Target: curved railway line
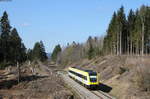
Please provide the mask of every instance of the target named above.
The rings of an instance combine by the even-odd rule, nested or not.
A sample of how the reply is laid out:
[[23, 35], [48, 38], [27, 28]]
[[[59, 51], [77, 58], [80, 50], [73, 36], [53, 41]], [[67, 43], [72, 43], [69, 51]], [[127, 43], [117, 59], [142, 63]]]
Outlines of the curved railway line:
[[[71, 87], [71, 88], [80, 98], [81, 99], [117, 99], [111, 96], [106, 93], [103, 92], [99, 90], [94, 91], [90, 90], [89, 90], [78, 83], [69, 77], [66, 73], [67, 72], [61, 71], [57, 71], [57, 74], [61, 76], [66, 84], [70, 87]], [[42, 65], [42, 68], [43, 66], [45, 70], [49, 71], [49, 73], [51, 73], [50, 69], [45, 66]]]
[[60, 75], [61, 75], [65, 82], [69, 87], [71, 87], [72, 90], [77, 94], [78, 94], [78, 96], [82, 99], [117, 99], [111, 96], [106, 93], [103, 92], [99, 90], [92, 91], [94, 90], [89, 90], [78, 83], [72, 79], [66, 74], [61, 72], [57, 73]]

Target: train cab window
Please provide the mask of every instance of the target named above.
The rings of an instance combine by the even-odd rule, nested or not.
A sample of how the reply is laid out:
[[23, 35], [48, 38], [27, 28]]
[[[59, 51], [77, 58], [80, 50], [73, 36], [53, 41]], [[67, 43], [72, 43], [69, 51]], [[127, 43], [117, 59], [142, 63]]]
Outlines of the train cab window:
[[95, 72], [93, 72], [89, 74], [90, 80], [92, 82], [97, 82], [97, 73]]
[[93, 82], [97, 82], [97, 78], [90, 78], [90, 81]]

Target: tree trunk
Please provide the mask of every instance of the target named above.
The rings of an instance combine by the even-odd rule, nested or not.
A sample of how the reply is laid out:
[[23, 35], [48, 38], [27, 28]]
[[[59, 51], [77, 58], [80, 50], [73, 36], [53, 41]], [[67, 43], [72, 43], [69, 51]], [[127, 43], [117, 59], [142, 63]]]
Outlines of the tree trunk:
[[18, 62], [17, 63], [18, 74], [18, 84], [20, 81], [20, 66]]
[[130, 52], [130, 42], [128, 37], [127, 42], [127, 53], [129, 56]]
[[144, 21], [142, 19], [142, 45], [141, 54], [143, 57], [144, 51]]
[[139, 49], [138, 44], [137, 42], [136, 51], [137, 56], [138, 55], [138, 51]]
[[117, 32], [117, 55], [119, 55], [119, 34]]
[[133, 52], [132, 49], [133, 51], [132, 41], [131, 39], [130, 44], [130, 54], [133, 54]]
[[145, 48], [146, 46], [145, 50], [145, 54], [147, 57], [147, 53], [148, 49], [146, 45]]
[[120, 30], [120, 47], [119, 52], [120, 50], [120, 56], [122, 53], [122, 32]]
[[115, 55], [116, 54], [116, 50], [115, 41], [113, 44], [113, 54]]

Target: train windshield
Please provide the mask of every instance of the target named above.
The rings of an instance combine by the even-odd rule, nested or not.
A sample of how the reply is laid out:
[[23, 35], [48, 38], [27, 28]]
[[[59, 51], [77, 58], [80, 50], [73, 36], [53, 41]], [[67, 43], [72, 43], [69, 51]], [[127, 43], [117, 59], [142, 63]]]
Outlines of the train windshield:
[[92, 73], [88, 76], [90, 76], [90, 81], [93, 82], [97, 82], [97, 73], [93, 72], [95, 73]]
[[90, 78], [90, 81], [93, 82], [97, 82], [97, 78]]

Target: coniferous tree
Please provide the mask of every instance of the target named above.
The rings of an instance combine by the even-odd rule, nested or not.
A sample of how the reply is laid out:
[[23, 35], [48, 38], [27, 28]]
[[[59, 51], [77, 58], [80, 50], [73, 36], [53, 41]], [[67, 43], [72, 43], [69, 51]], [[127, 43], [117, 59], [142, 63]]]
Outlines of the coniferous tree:
[[87, 53], [88, 59], [92, 59], [95, 55], [94, 56], [95, 52], [93, 47], [94, 43], [93, 45], [94, 42], [92, 41], [94, 41], [92, 37], [90, 35], [87, 41], [88, 45], [88, 48], [89, 46]]
[[36, 60], [45, 61], [47, 58], [44, 46], [41, 40], [40, 42], [36, 42], [34, 46], [32, 54], [33, 56], [33, 60]]
[[146, 14], [145, 18], [146, 22], [145, 20], [145, 36], [144, 34], [145, 38], [144, 36], [145, 42], [145, 51], [144, 49], [145, 54], [146, 54], [150, 53], [150, 27], [149, 29], [150, 25], [150, 7], [146, 7], [146, 11], [145, 16]]
[[18, 34], [17, 30], [16, 29], [15, 27], [11, 32], [9, 41], [10, 43], [10, 51], [9, 52], [10, 56], [10, 60], [12, 60], [14, 62], [22, 61], [19, 59], [23, 58], [21, 57], [22, 55], [21, 54], [22, 50], [21, 52], [22, 48], [21, 50], [22, 45], [22, 41]]
[[141, 22], [142, 26], [141, 35], [141, 49], [140, 54], [143, 55], [144, 53], [144, 49], [145, 43], [144, 45], [145, 40], [144, 37], [145, 33], [145, 29], [146, 15], [146, 6], [143, 5], [140, 9], [139, 13], [140, 15]]
[[33, 50], [32, 49], [28, 49], [27, 52], [27, 59], [31, 61], [33, 61]]
[[94, 56], [94, 49], [91, 43], [89, 46], [88, 55], [88, 59], [92, 59]]
[[41, 51], [41, 61], [44, 61], [48, 59], [47, 54], [45, 51], [45, 49], [44, 45], [42, 41], [40, 41]]
[[26, 49], [19, 35], [18, 34], [17, 30], [15, 28], [11, 30], [11, 26], [10, 26], [7, 12], [5, 11], [3, 14], [2, 18], [1, 16], [0, 25], [0, 57], [1, 55], [0, 60], [0, 64], [2, 64], [1, 66], [2, 68], [10, 64], [14, 64], [14, 65], [18, 62], [24, 62], [26, 59]]
[[134, 53], [136, 54], [140, 54], [141, 44], [141, 35], [142, 37], [141, 32], [142, 28], [141, 19], [139, 14], [139, 10], [136, 11], [135, 25], [134, 31], [133, 34], [133, 42], [134, 46], [133, 44], [134, 48]]
[[128, 34], [128, 47], [127, 45], [128, 49], [128, 53], [132, 54], [133, 52], [133, 34], [135, 27], [135, 14], [132, 9], [131, 9], [128, 16], [128, 24], [127, 28]]
[[26, 60], [26, 49], [23, 43], [22, 42], [22, 41], [15, 27], [10, 33], [9, 44], [10, 44], [9, 47], [10, 47], [9, 52], [9, 61], [11, 61], [13, 63], [22, 62]]
[[9, 52], [9, 48], [10, 48], [9, 44], [9, 40], [8, 42], [10, 35], [9, 36], [11, 27], [9, 23], [8, 16], [7, 12], [5, 11], [3, 14], [3, 15], [0, 21], [1, 23], [1, 36], [0, 34], [1, 38], [1, 50], [2, 56], [1, 56], [5, 62], [8, 62]]
[[25, 62], [27, 59], [26, 47], [25, 47], [24, 43], [21, 43], [21, 48], [20, 57], [19, 61], [21, 62]]
[[117, 19], [118, 33], [119, 37], [118, 35], [119, 39], [119, 53], [122, 54], [125, 52], [127, 47], [126, 48], [127, 43], [126, 45], [127, 39], [126, 25], [126, 19], [124, 11], [124, 7], [122, 6], [118, 11], [117, 15]]
[[1, 36], [0, 38], [0, 57], [1, 55], [0, 60], [0, 64], [3, 60], [4, 56], [3, 52], [2, 43]]
[[113, 15], [113, 16], [108, 28], [107, 32], [107, 36], [105, 37], [104, 44], [104, 48], [107, 52], [111, 52], [111, 54], [118, 54], [118, 50], [117, 45], [118, 47], [117, 43], [118, 45], [117, 32], [117, 17], [115, 11]]
[[58, 45], [56, 45], [51, 56], [51, 59], [55, 62], [56, 62], [58, 54], [62, 51], [61, 47], [58, 43]]

